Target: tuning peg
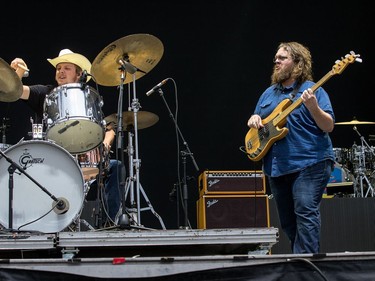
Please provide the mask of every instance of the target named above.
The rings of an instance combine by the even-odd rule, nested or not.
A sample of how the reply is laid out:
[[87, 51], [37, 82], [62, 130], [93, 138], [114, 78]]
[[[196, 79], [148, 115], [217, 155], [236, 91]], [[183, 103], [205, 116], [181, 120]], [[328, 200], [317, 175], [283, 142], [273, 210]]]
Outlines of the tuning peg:
[[355, 57], [355, 61], [361, 63], [362, 63], [362, 59], [361, 59], [359, 54], [355, 54], [355, 52], [354, 51], [350, 51], [350, 54]]

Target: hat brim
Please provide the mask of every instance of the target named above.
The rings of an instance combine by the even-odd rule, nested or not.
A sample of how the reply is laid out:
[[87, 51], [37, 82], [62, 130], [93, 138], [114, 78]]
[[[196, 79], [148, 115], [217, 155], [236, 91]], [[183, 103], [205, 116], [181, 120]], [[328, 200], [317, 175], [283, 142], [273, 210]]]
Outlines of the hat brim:
[[[87, 70], [87, 73], [91, 74], [91, 64], [89, 60], [85, 57], [82, 55], [75, 53], [70, 53], [72, 54], [68, 54], [62, 55], [53, 59], [46, 59], [56, 68], [57, 65], [61, 63], [70, 63], [74, 64], [78, 66], [83, 70]], [[87, 82], [92, 78], [89, 74], [87, 77]]]

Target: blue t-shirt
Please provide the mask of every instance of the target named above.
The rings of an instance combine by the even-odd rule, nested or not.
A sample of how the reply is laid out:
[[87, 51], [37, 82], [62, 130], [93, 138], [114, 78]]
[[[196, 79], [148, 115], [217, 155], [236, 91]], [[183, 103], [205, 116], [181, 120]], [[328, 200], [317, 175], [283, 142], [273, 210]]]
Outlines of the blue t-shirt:
[[[282, 128], [286, 128], [289, 130], [285, 137], [273, 143], [262, 160], [264, 173], [269, 176], [276, 177], [299, 171], [307, 167], [327, 159], [334, 161], [334, 155], [332, 143], [328, 133], [323, 131], [318, 127], [310, 113], [302, 102], [298, 107], [293, 110], [288, 114], [286, 123]], [[295, 85], [289, 88], [284, 88], [279, 84], [274, 84], [265, 90], [258, 101], [254, 113], [260, 115], [263, 120], [269, 116], [275, 109], [280, 102], [286, 99], [293, 98], [293, 101], [298, 100], [304, 90], [313, 86], [315, 82], [309, 81], [305, 81], [297, 90], [293, 89]], [[316, 97], [320, 108], [332, 116], [333, 120], [335, 120], [333, 109], [327, 92], [320, 86], [315, 92]], [[286, 108], [278, 110], [284, 111]], [[273, 118], [269, 121], [272, 122]]]

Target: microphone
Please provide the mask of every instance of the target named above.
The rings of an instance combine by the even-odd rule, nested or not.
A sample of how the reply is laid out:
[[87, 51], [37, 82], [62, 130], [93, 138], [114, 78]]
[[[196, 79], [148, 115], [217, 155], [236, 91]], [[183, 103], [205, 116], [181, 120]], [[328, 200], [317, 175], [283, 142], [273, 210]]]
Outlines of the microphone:
[[[62, 197], [58, 198], [57, 197], [58, 202], [54, 208], [55, 209], [53, 209], [56, 214], [62, 214], [66, 213], [69, 209], [69, 203], [67, 199]], [[52, 205], [56, 204], [53, 201]]]
[[147, 96], [149, 96], [164, 85], [169, 79], [169, 78], [163, 80], [159, 83], [146, 93]]
[[81, 74], [81, 76], [79, 80], [79, 83], [83, 84], [86, 83], [87, 78], [88, 74], [87, 70], [83, 70]]

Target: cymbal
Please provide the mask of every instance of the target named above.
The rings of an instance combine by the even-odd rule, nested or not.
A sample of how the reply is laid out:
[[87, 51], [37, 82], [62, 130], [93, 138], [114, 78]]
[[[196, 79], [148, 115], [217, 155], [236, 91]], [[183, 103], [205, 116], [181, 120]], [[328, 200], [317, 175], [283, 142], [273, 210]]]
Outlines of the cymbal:
[[118, 69], [123, 65], [126, 72], [126, 75], [123, 83], [126, 84], [133, 81], [133, 74], [135, 75], [135, 79], [141, 78], [155, 67], [162, 57], [164, 50], [162, 42], [154, 36], [149, 34], [134, 34], [119, 39], [113, 42], [106, 47], [97, 55], [92, 64], [91, 73], [97, 83], [103, 86], [118, 86], [121, 82], [121, 71]]
[[12, 102], [16, 101], [21, 97], [22, 93], [22, 83], [20, 79], [17, 75], [15, 71], [10, 67], [10, 65], [1, 58], [0, 59], [0, 101], [7, 102]]
[[[137, 114], [137, 128], [138, 130], [146, 128], [152, 126], [158, 122], [159, 118], [156, 114], [150, 112], [144, 111], [138, 111]], [[130, 125], [134, 126], [134, 112], [132, 111], [127, 111], [123, 112], [123, 124], [124, 130], [128, 130], [128, 128]], [[118, 120], [117, 112], [104, 118], [104, 120], [108, 123], [112, 122], [116, 124], [117, 124]]]
[[334, 124], [339, 125], [360, 125], [375, 124], [375, 122], [365, 121], [359, 121], [355, 119], [354, 120], [347, 122], [338, 122]]

